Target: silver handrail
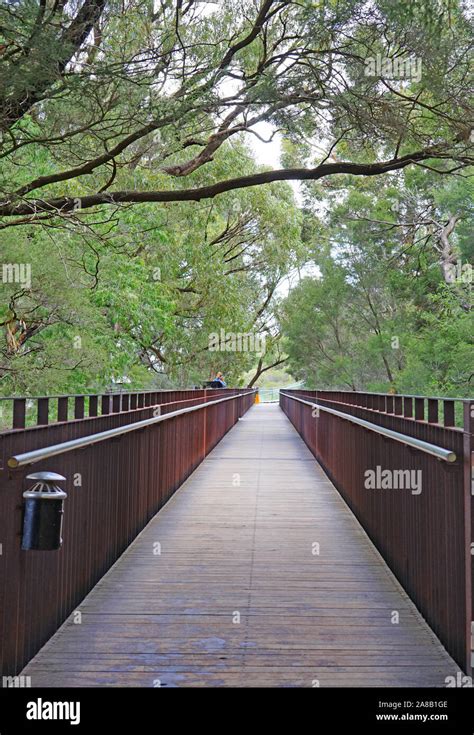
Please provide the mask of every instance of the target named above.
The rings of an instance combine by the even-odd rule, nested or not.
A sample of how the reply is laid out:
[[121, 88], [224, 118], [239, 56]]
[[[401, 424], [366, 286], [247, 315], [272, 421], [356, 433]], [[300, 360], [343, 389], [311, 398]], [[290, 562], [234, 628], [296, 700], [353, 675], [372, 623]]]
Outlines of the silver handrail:
[[[176, 410], [165, 414], [111, 429], [91, 435], [68, 441], [16, 455], [9, 458], [7, 463], [9, 468], [14, 469], [30, 464], [70, 451], [88, 446], [137, 430], [145, 428], [149, 426], [183, 414], [199, 410], [208, 406], [213, 405], [248, 395], [250, 393], [240, 393], [235, 395], [222, 398], [186, 408]], [[256, 389], [249, 392], [254, 394]]]
[[280, 394], [291, 399], [318, 409], [324, 412], [337, 416], [366, 429], [382, 435], [411, 447], [432, 455], [444, 461], [451, 463], [456, 461], [457, 457], [453, 451], [439, 447], [428, 442], [414, 438], [372, 423], [343, 412], [314, 403], [280, 391]]
[[[451, 401], [455, 401], [463, 403], [468, 402], [472, 402], [474, 398], [465, 398], [449, 396], [425, 396], [417, 394], [404, 394], [363, 391], [339, 391], [336, 389], [332, 390], [326, 389], [322, 389], [317, 392], [324, 393], [342, 393], [353, 396], [364, 395], [379, 396], [391, 398], [417, 398], [425, 400]], [[294, 390], [305, 391], [305, 387], [300, 389], [292, 389]]]

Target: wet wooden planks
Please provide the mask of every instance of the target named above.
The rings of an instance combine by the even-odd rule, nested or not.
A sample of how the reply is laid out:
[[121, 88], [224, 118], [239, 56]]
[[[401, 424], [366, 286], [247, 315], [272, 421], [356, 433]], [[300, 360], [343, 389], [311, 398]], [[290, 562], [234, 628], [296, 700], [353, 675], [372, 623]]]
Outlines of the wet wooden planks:
[[32, 686], [136, 686], [140, 687], [209, 686], [283, 686], [287, 687], [342, 686], [445, 686], [445, 679], [459, 670], [405, 594], [344, 502], [277, 405], [260, 404], [251, 410], [205, 460], [81, 604], [79, 608], [22, 672], [32, 677]]

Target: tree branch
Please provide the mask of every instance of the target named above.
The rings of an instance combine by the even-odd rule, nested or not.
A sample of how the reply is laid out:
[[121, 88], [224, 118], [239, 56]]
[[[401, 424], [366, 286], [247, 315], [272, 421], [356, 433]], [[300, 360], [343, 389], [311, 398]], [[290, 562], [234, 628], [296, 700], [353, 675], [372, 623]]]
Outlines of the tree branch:
[[205, 186], [187, 189], [148, 191], [138, 191], [132, 190], [97, 193], [80, 197], [65, 196], [48, 199], [33, 199], [15, 203], [7, 201], [0, 204], [0, 216], [7, 217], [33, 215], [46, 212], [54, 212], [58, 214], [87, 209], [103, 204], [114, 205], [127, 203], [202, 201], [202, 199], [211, 199], [220, 194], [230, 191], [279, 181], [298, 180], [315, 181], [327, 176], [339, 174], [361, 176], [374, 176], [401, 169], [411, 164], [431, 158], [453, 158], [452, 154], [446, 152], [446, 145], [436, 145], [401, 157], [370, 164], [343, 162], [321, 164], [315, 168], [293, 168], [272, 170], [222, 181]]

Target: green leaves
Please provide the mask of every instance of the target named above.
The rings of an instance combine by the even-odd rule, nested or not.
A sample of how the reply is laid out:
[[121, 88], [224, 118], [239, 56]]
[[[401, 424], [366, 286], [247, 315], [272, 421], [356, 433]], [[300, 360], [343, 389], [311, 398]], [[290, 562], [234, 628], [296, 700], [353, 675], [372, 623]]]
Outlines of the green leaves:
[[308, 386], [427, 394], [463, 396], [472, 394], [473, 335], [472, 288], [472, 253], [465, 237], [467, 230], [472, 230], [472, 215], [466, 202], [470, 187], [468, 180], [448, 178], [439, 181], [432, 172], [418, 171], [378, 182], [358, 180], [337, 190], [325, 219], [325, 230], [321, 247], [321, 225], [308, 216], [305, 231], [307, 240], [314, 233], [313, 257], [321, 276], [303, 279], [288, 296], [282, 307], [282, 327], [291, 370], [295, 377], [304, 379]]
[[[0, 365], [3, 392], [76, 392], [107, 388], [113, 382], [126, 378], [131, 389], [166, 379], [179, 385], [200, 384], [218, 369], [223, 370], [229, 383], [235, 383], [257, 360], [255, 352], [209, 352], [209, 335], [214, 332], [268, 334], [274, 303], [273, 292], [284, 275], [307, 257], [300, 240], [301, 219], [289, 185], [274, 184], [266, 188], [258, 188], [225, 195], [213, 204], [173, 204], [164, 206], [158, 216], [155, 208], [148, 204], [121, 210], [110, 220], [91, 215], [83, 216], [81, 227], [73, 220], [58, 220], [55, 228], [30, 227], [7, 231], [4, 257], [12, 262], [31, 263], [31, 290], [17, 295], [18, 283], [2, 284], [3, 321], [14, 316], [7, 303], [14, 298], [15, 325], [24, 320], [28, 328], [40, 322], [13, 354], [8, 354], [5, 343]], [[215, 159], [220, 173], [225, 176], [238, 166], [249, 173], [256, 169], [251, 157], [243, 146], [224, 146]], [[143, 184], [160, 175], [142, 168], [138, 173]], [[212, 174], [205, 168], [194, 173], [196, 181], [212, 180]]]
[[[446, 0], [409, 2], [331, 0], [297, 3], [231, 0], [214, 4], [107, 0], [85, 0], [69, 4], [20, 0], [0, 8], [0, 106], [1, 206], [6, 262], [32, 265], [31, 287], [14, 281], [2, 285], [4, 343], [0, 371], [4, 391], [22, 389], [103, 386], [126, 375], [138, 385], [164, 377], [181, 383], [200, 382], [215, 369], [224, 369], [230, 383], [257, 362], [252, 354], [210, 354], [207, 342], [212, 331], [265, 333], [269, 340], [269, 360], [280, 348], [278, 317], [279, 283], [302, 266], [310, 250], [323, 278], [303, 281], [285, 303], [283, 317], [293, 366], [312, 380], [362, 386], [396, 382], [411, 363], [411, 334], [431, 333], [431, 315], [445, 314], [444, 283], [464, 325], [467, 284], [449, 282], [450, 268], [472, 260], [473, 246], [469, 228], [471, 185], [458, 176], [447, 186], [423, 166], [459, 175], [473, 160], [467, 96], [470, 34], [463, 3]], [[319, 176], [323, 160], [325, 178], [300, 187], [305, 212], [299, 211], [289, 184], [266, 183], [247, 146], [250, 136], [261, 140], [261, 125], [282, 137], [282, 169], [275, 178]], [[403, 337], [396, 352], [392, 336]], [[180, 195], [189, 202], [172, 203]]]

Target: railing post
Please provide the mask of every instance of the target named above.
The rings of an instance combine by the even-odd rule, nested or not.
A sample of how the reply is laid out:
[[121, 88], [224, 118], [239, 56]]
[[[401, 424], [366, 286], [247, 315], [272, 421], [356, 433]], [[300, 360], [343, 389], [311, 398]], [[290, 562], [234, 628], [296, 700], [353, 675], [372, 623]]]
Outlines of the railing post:
[[16, 398], [13, 402], [13, 429], [21, 428], [25, 428], [26, 416], [26, 399], [22, 398]]
[[84, 418], [84, 396], [76, 396], [75, 399], [74, 414], [74, 418], [76, 419], [80, 419]]
[[466, 667], [467, 672], [470, 676], [474, 667], [474, 588], [473, 584], [474, 566], [474, 472], [474, 401], [464, 401], [464, 409], [463, 457], [464, 461], [464, 506], [465, 510], [466, 566], [465, 574], [466, 594], [466, 654], [467, 658]]
[[98, 396], [96, 395], [90, 395], [89, 398], [89, 403], [88, 416], [91, 417], [97, 417], [98, 415]]
[[451, 427], [455, 426], [455, 404], [454, 400], [443, 400], [443, 422], [445, 427]]
[[424, 406], [424, 398], [419, 397], [415, 397], [415, 420], [422, 421], [423, 421], [425, 417]]
[[57, 407], [57, 420], [60, 422], [64, 422], [68, 421], [68, 412], [69, 400], [67, 396], [62, 396], [58, 398]]
[[413, 414], [413, 401], [412, 397], [405, 396], [403, 400], [403, 416], [407, 418], [412, 418]]
[[45, 398], [38, 398], [37, 405], [37, 425], [47, 425], [49, 422], [49, 400], [46, 396]]
[[438, 423], [438, 399], [428, 399], [428, 423]]

